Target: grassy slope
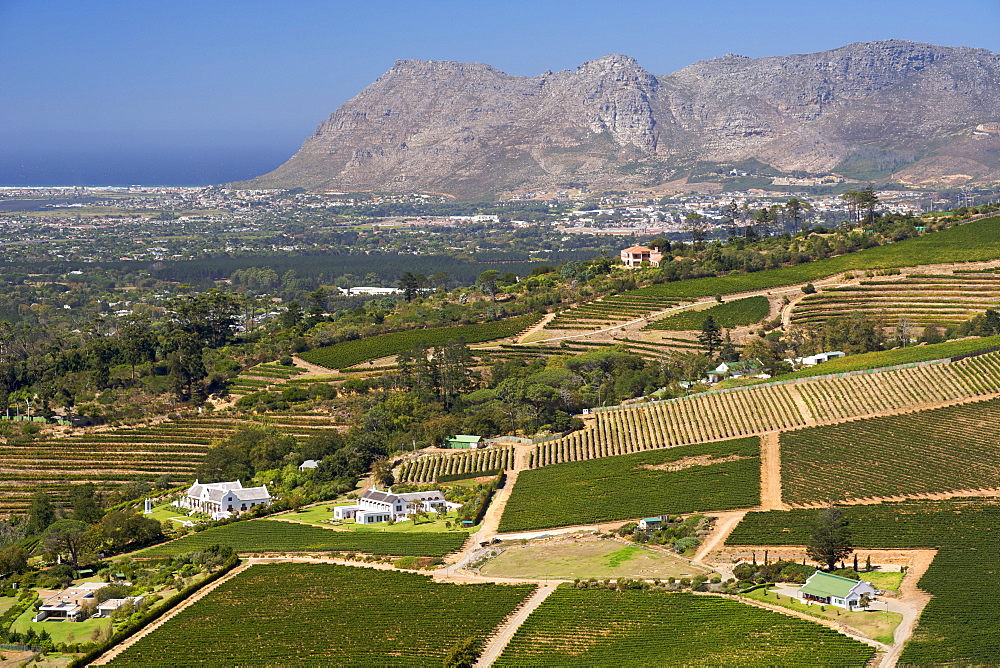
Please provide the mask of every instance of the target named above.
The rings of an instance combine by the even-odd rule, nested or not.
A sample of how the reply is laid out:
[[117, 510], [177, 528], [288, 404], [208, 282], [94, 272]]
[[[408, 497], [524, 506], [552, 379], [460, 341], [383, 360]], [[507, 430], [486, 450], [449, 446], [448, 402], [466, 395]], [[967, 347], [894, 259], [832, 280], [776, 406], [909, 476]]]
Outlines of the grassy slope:
[[420, 342], [433, 347], [453, 341], [463, 341], [467, 343], [478, 343], [511, 336], [518, 333], [538, 319], [538, 315], [530, 314], [484, 323], [408, 330], [383, 334], [344, 342], [301, 353], [300, 357], [309, 362], [333, 369], [340, 369], [383, 357], [394, 355], [410, 350]]
[[780, 376], [780, 380], [808, 377], [884, 367], [916, 362], [948, 358], [993, 347], [1000, 346], [1000, 336], [981, 337], [940, 343], [859, 354], [831, 360], [811, 368], [805, 369]]
[[745, 274], [695, 279], [652, 286], [631, 291], [627, 294], [668, 298], [687, 299], [755, 290], [762, 290], [815, 280], [845, 271], [903, 267], [951, 262], [983, 261], [1000, 257], [1000, 217], [991, 217], [956, 226], [943, 231], [849, 254], [794, 266]]

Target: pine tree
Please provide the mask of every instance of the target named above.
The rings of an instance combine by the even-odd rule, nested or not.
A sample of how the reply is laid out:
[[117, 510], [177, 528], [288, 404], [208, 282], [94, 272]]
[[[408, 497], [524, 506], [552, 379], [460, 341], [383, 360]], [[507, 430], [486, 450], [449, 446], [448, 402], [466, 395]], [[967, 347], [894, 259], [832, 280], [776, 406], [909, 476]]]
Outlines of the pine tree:
[[701, 332], [698, 336], [699, 341], [709, 356], [713, 355], [715, 351], [719, 349], [722, 343], [722, 338], [719, 327], [712, 316], [707, 316], [703, 322]]
[[832, 507], [820, 512], [815, 521], [810, 542], [807, 548], [807, 555], [813, 560], [826, 564], [828, 570], [834, 570], [837, 561], [841, 561], [853, 552], [851, 544], [848, 522], [840, 509]]

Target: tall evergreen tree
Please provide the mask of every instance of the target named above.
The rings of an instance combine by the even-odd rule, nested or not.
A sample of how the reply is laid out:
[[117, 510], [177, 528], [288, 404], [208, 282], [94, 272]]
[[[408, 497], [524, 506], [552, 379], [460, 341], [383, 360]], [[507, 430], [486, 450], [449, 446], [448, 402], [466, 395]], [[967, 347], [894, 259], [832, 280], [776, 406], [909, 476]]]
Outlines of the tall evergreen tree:
[[699, 341], [709, 356], [713, 355], [715, 351], [719, 349], [722, 343], [722, 338], [719, 327], [712, 316], [707, 316], [703, 322], [701, 332], [698, 336]]
[[831, 507], [820, 512], [814, 523], [811, 538], [806, 551], [809, 558], [825, 564], [828, 570], [834, 570], [837, 562], [842, 561], [853, 552], [848, 521], [839, 508]]

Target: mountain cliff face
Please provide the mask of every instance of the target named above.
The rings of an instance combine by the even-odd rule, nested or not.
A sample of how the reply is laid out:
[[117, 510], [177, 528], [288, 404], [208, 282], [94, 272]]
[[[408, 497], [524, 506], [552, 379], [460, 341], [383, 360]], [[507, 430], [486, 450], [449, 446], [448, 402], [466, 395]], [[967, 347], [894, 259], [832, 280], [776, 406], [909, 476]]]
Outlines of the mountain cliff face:
[[951, 185], [968, 182], [1000, 180], [1000, 132], [991, 131], [1000, 121], [1000, 55], [985, 50], [893, 41], [854, 44], [827, 52], [755, 59], [733, 55], [696, 63], [670, 75], [654, 76], [629, 57], [615, 54], [587, 62], [574, 71], [547, 72], [532, 78], [512, 76], [484, 64], [403, 60], [332, 114], [281, 168], [236, 187], [443, 192], [465, 197], [566, 183], [586, 184], [596, 188], [653, 186], [680, 178], [696, 162], [732, 163], [753, 158], [783, 171], [863, 173], [919, 185]]

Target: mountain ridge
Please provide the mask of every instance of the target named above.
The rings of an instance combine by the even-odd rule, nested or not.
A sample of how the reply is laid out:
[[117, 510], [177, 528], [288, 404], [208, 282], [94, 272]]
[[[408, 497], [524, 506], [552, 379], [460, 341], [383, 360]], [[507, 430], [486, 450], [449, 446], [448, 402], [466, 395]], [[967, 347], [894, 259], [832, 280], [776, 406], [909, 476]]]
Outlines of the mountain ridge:
[[611, 54], [582, 63], [576, 70], [547, 71], [533, 77], [510, 75], [488, 64], [403, 59], [323, 121], [295, 155], [271, 173], [231, 186], [263, 188], [302, 187], [315, 190], [435, 191], [470, 197], [574, 182], [596, 188], [650, 187], [680, 180], [699, 162], [729, 164], [755, 159], [783, 172], [832, 173], [854, 164], [906, 185], [951, 186], [973, 181], [1000, 181], [1000, 133], [975, 130], [1000, 121], [1000, 55], [981, 49], [891, 40], [854, 44], [818, 53], [753, 58], [731, 54], [697, 62], [667, 75], [655, 76], [629, 55]]

